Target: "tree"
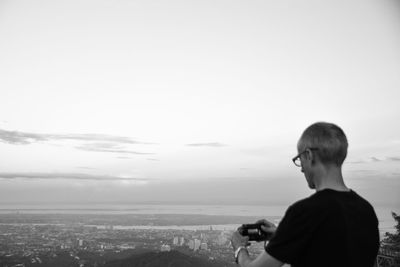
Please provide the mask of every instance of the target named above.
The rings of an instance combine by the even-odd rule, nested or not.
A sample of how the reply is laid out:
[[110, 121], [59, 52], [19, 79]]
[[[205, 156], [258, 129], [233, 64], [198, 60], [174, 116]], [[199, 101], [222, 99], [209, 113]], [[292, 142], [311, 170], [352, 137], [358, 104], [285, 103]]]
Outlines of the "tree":
[[394, 257], [394, 261], [391, 266], [400, 266], [400, 215], [395, 214], [397, 213], [392, 212], [392, 216], [394, 219], [396, 223], [395, 227], [396, 231], [397, 232], [393, 233], [386, 232], [384, 238], [381, 243], [381, 247], [384, 249], [391, 251], [392, 254], [393, 252]]
[[389, 247], [387, 248], [393, 249], [400, 252], [400, 215], [398, 215], [394, 212], [392, 212], [392, 216], [394, 219], [396, 223], [395, 227], [397, 232], [393, 233], [386, 232], [383, 241], [382, 239], [382, 243], [387, 245]]

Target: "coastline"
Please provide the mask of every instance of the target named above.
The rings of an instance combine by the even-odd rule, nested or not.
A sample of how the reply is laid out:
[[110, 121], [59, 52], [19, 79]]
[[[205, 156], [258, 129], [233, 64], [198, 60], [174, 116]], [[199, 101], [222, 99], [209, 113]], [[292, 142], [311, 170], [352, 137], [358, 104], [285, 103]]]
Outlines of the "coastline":
[[[171, 215], [169, 214], [188, 216], [207, 216], [248, 217], [252, 219], [271, 218], [278, 221], [283, 217], [287, 207], [282, 205], [263, 206], [259, 205], [173, 205], [151, 204], [119, 204], [117, 205], [113, 204], [109, 205], [101, 204], [94, 205], [68, 204], [63, 205], [57, 204], [38, 205], [32, 204], [0, 204], [0, 218], [3, 215], [18, 215], [16, 214], [33, 215], [41, 214], [50, 215], [118, 215], [138, 215], [143, 214], [144, 216], [155, 215]], [[379, 222], [379, 228], [381, 237], [387, 232], [395, 232], [395, 222], [392, 217], [391, 212], [400, 213], [400, 209], [396, 210], [397, 208], [377, 206], [375, 209]], [[237, 221], [234, 223], [224, 223], [220, 225], [236, 225]], [[138, 227], [143, 227], [143, 225], [136, 225]], [[220, 224], [211, 224], [215, 226]], [[125, 224], [120, 226], [126, 227]], [[135, 225], [130, 225], [131, 228]]]

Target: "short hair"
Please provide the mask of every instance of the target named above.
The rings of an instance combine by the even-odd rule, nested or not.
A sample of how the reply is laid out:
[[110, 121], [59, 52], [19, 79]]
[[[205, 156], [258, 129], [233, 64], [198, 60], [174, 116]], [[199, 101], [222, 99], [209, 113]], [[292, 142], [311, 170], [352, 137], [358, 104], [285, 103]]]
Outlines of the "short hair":
[[305, 129], [298, 143], [298, 148], [302, 150], [306, 148], [317, 148], [316, 155], [317, 153], [318, 157], [323, 164], [335, 164], [338, 166], [342, 165], [347, 155], [348, 143], [346, 136], [344, 132], [341, 128], [336, 125], [332, 123], [322, 122], [318, 122], [311, 125]]

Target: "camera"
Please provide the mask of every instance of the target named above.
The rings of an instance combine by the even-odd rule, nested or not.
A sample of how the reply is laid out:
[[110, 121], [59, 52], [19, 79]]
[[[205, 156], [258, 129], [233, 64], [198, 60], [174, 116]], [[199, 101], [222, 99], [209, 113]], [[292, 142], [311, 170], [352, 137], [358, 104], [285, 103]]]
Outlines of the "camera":
[[249, 237], [249, 241], [257, 241], [255, 242], [265, 241], [269, 240], [272, 236], [272, 234], [268, 233], [266, 233], [261, 229], [262, 223], [256, 223], [252, 224], [244, 224], [238, 228], [238, 232], [243, 236], [247, 236]]

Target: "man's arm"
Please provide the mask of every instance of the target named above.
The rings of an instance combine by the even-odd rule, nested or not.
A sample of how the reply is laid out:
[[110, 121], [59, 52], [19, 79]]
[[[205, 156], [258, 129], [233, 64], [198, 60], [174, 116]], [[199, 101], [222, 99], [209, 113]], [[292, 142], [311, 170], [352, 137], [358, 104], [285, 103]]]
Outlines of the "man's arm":
[[[281, 267], [284, 263], [276, 259], [270, 255], [265, 251], [258, 255], [257, 259], [252, 260], [249, 256], [247, 249], [241, 249], [237, 257], [238, 263], [241, 267]], [[248, 237], [240, 235], [241, 234], [237, 231], [232, 234], [231, 242], [234, 250], [240, 247], [246, 247], [248, 244]]]
[[252, 260], [249, 256], [248, 252], [245, 250], [241, 250], [238, 256], [238, 264], [242, 267], [281, 267], [284, 263], [276, 259], [270, 255], [265, 251], [264, 250], [261, 254], [260, 253], [256, 259]]

